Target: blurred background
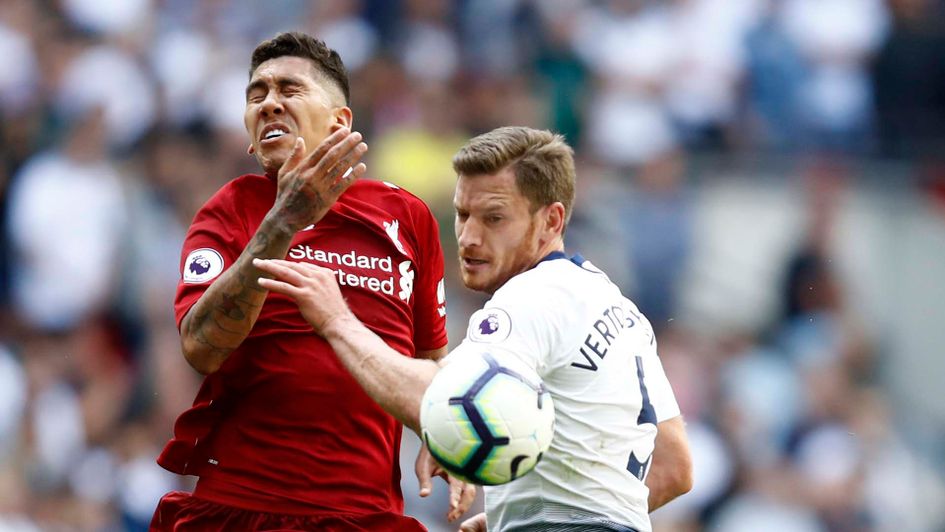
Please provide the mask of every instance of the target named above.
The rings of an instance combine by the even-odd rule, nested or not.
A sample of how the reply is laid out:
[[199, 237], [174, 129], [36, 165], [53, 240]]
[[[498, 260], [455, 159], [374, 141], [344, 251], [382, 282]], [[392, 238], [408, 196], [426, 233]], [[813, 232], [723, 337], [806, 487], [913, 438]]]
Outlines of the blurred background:
[[[527, 125], [560, 131], [578, 151], [578, 202], [567, 236], [569, 252], [580, 252], [608, 272], [657, 327], [661, 356], [687, 420], [695, 461], [695, 489], [653, 516], [657, 531], [945, 531], [945, 281], [945, 6], [938, 0], [462, 0], [278, 0], [2, 0], [0, 15], [0, 531], [67, 530], [145, 530], [160, 494], [193, 485], [153, 463], [178, 414], [190, 405], [200, 378], [181, 357], [172, 311], [182, 238], [196, 209], [227, 180], [257, 169], [241, 122], [250, 50], [280, 30], [307, 30], [339, 50], [351, 73], [355, 124], [369, 142], [368, 175], [400, 184], [424, 198], [439, 217], [446, 251], [450, 333], [454, 344], [463, 337], [467, 316], [484, 301], [458, 283], [452, 227], [452, 154], [470, 136], [505, 124]], [[407, 434], [403, 462], [406, 509], [436, 531], [448, 530], [443, 484], [429, 500], [419, 500], [412, 469], [417, 439]]]

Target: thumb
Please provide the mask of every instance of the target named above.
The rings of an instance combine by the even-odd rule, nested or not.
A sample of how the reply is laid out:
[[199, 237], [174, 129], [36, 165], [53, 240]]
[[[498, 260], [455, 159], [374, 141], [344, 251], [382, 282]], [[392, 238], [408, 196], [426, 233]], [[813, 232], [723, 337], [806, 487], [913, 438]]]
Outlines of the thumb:
[[418, 454], [415, 464], [415, 472], [420, 488], [420, 497], [427, 497], [432, 491], [432, 479], [437, 474], [438, 466], [432, 457], [426, 445], [422, 445]]
[[297, 167], [304, 157], [306, 151], [304, 139], [299, 135], [296, 140], [289, 158], [285, 161], [280, 171], [281, 176]]
[[460, 526], [459, 532], [486, 532], [487, 526], [484, 512], [464, 521]]
[[427, 497], [432, 491], [432, 477], [430, 473], [429, 467], [425, 464], [418, 467], [417, 472], [416, 470], [420, 490], [418, 494], [422, 497]]

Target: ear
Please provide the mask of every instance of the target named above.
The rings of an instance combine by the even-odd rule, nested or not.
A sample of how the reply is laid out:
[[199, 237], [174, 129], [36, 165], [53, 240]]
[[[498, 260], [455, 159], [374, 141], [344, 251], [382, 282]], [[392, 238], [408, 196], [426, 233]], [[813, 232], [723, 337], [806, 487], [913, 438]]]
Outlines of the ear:
[[562, 237], [565, 225], [565, 208], [561, 202], [554, 202], [544, 208], [544, 217], [546, 237], [550, 240], [556, 237]]
[[250, 144], [247, 149], [247, 154], [249, 155], [253, 155], [255, 151], [254, 145]]
[[351, 129], [353, 122], [353, 113], [349, 107], [343, 106], [335, 109], [333, 114], [334, 116], [334, 121], [330, 129], [331, 133], [343, 127]]

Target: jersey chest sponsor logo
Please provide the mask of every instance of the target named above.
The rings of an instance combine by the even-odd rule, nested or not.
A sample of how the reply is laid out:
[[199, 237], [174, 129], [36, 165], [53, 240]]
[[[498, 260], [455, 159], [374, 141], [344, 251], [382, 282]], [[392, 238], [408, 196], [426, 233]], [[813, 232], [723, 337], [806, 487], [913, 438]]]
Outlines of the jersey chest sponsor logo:
[[363, 288], [390, 296], [395, 296], [404, 301], [409, 301], [413, 292], [414, 270], [411, 260], [397, 261], [395, 274], [395, 260], [389, 256], [375, 256], [362, 254], [355, 250], [344, 252], [322, 250], [303, 244], [299, 244], [289, 250], [288, 258], [300, 261], [315, 262], [334, 271], [340, 285], [346, 287]]
[[507, 339], [511, 331], [511, 319], [507, 312], [499, 308], [487, 308], [477, 311], [471, 318], [467, 336], [471, 341], [483, 343], [497, 343]]
[[189, 253], [185, 261], [182, 277], [184, 282], [190, 284], [204, 283], [215, 278], [223, 271], [224, 265], [224, 261], [220, 253], [210, 248], [200, 248]]

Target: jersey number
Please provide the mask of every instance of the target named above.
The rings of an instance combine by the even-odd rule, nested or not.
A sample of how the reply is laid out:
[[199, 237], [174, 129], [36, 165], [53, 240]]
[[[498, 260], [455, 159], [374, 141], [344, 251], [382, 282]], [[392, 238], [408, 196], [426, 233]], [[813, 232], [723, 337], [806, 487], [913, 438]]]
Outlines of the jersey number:
[[[637, 368], [637, 373], [642, 400], [642, 406], [637, 419], [637, 425], [648, 424], [652, 424], [656, 425], [657, 421], [655, 410], [649, 399], [648, 392], [644, 380], [644, 373], [642, 357], [636, 355], [635, 359]], [[633, 475], [641, 481], [644, 481], [648, 472], [652, 459], [652, 453], [641, 462], [635, 454], [631, 451], [626, 469]]]

